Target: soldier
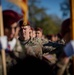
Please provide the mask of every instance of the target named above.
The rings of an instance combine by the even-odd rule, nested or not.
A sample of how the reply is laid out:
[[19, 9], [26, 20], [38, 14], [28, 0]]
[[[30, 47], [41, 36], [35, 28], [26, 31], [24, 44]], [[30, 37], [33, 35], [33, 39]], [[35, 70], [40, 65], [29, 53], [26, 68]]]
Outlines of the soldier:
[[[5, 41], [3, 42], [2, 39], [5, 40], [1, 37], [1, 43], [3, 48], [4, 47], [5, 50], [6, 50], [6, 66], [7, 66], [7, 72], [10, 67], [13, 66], [14, 64], [16, 64], [16, 61], [18, 57], [14, 55], [13, 49], [15, 52], [20, 53], [20, 51], [22, 51], [22, 48], [21, 45], [19, 44], [19, 46], [17, 45], [18, 46], [17, 48], [14, 49], [15, 46], [18, 42], [17, 41], [18, 32], [19, 32], [18, 21], [22, 18], [22, 15], [21, 15], [12, 10], [5, 10], [3, 11], [4, 35], [7, 36], [6, 39], [5, 39], [6, 40], [6, 44]], [[9, 41], [7, 42], [7, 41]], [[18, 47], [20, 47], [18, 48]], [[3, 44], [2, 44], [3, 43]], [[4, 46], [3, 45], [4, 45]], [[19, 50], [18, 49], [19, 49]], [[18, 51], [17, 51], [18, 50]]]
[[[57, 48], [52, 51], [48, 53], [52, 54], [50, 53], [54, 52], [52, 53], [56, 54], [57, 58], [57, 62], [56, 62], [59, 69], [58, 70], [56, 73], [58, 74], [56, 75], [63, 75], [66, 69], [68, 71], [69, 63], [68, 65], [69, 61], [69, 58], [66, 58], [64, 59], [59, 56], [62, 54], [63, 49], [65, 45], [63, 44], [54, 43], [48, 42], [50, 43], [43, 45], [49, 47], [47, 46], [48, 44], [50, 48], [50, 46]], [[71, 39], [70, 33], [71, 29], [70, 24], [70, 19], [66, 19], [62, 24], [61, 31], [61, 35], [62, 33], [63, 38], [67, 44]], [[67, 72], [68, 73], [69, 75], [69, 72]]]
[[22, 45], [23, 43], [25, 46], [26, 41], [27, 43], [30, 38], [30, 34], [29, 36], [30, 30], [30, 23], [28, 22], [27, 24], [23, 23], [23, 20], [20, 20], [19, 22], [20, 30], [19, 35], [19, 39]]
[[30, 35], [30, 31], [31, 29], [30, 24], [26, 23], [28, 24], [22, 23], [25, 21], [21, 20], [19, 23], [20, 27], [20, 36], [19, 37], [20, 43], [24, 46], [26, 50], [26, 54], [32, 56], [34, 56], [38, 58], [42, 58], [42, 49], [38, 42], [34, 39], [31, 39]]
[[[71, 47], [71, 44], [73, 45], [71, 41], [70, 43], [66, 46], [66, 48], [64, 48], [65, 46], [64, 44], [52, 43], [50, 42], [47, 44], [44, 45], [44, 46], [47, 46], [48, 49], [47, 50], [49, 51], [50, 55], [51, 53], [55, 53], [57, 57], [57, 62], [56, 62], [57, 64], [56, 64], [58, 66], [58, 68], [57, 67], [53, 70], [54, 72], [51, 72], [57, 75], [62, 75], [65, 74], [66, 75], [65, 73], [65, 69], [67, 71], [67, 74], [70, 74], [68, 69], [69, 69], [69, 64], [70, 64], [69, 61], [70, 60], [67, 56], [72, 55], [74, 54], [73, 49], [72, 48], [73, 46]], [[67, 19], [62, 23], [62, 29], [61, 32], [63, 36], [63, 38], [67, 44], [71, 40], [70, 31], [71, 31], [71, 27], [70, 27], [70, 19]], [[48, 60], [49, 59], [49, 62], [52, 57], [48, 54], [43, 57], [46, 58]], [[50, 50], [50, 48], [48, 48], [49, 47], [51, 46], [57, 48], [50, 52], [49, 50]], [[65, 54], [65, 56], [63, 56], [64, 55], [64, 52], [63, 51], [65, 51], [66, 54]], [[70, 48], [71, 47], [71, 50], [72, 50], [71, 53], [70, 50], [69, 50]], [[68, 52], [67, 52], [67, 49], [68, 49]], [[56, 69], [57, 71], [55, 72]], [[72, 69], [71, 67], [70, 69]], [[64, 31], [65, 31], [65, 34]], [[70, 46], [70, 47], [67, 46]], [[66, 27], [64, 28], [64, 27]], [[58, 57], [60, 57], [58, 58]], [[73, 71], [71, 70], [71, 71]], [[69, 49], [68, 48], [69, 48]], [[49, 50], [48, 50], [49, 49]], [[47, 51], [46, 51], [47, 52]], [[70, 52], [70, 53], [69, 53]], [[62, 54], [63, 54], [63, 55]], [[71, 63], [72, 64], [72, 63]], [[58, 70], [57, 69], [58, 69]], [[55, 73], [54, 72], [55, 72]], [[71, 74], [72, 74], [72, 73]]]
[[43, 34], [43, 30], [42, 29], [38, 27], [37, 29], [36, 27], [36, 37], [38, 38], [42, 38]]
[[36, 28], [36, 38], [39, 40], [42, 45], [48, 42], [48, 41], [45, 37], [43, 33], [43, 32], [42, 28], [38, 28], [40, 27]]
[[58, 37], [57, 43], [64, 44], [65, 44], [65, 40], [64, 40], [62, 35], [61, 32], [57, 34], [57, 39]]
[[57, 42], [58, 39], [56, 34], [49, 34], [51, 35], [46, 35], [47, 39], [52, 42]]
[[[11, 70], [10, 68], [12, 68], [10, 67], [18, 63], [20, 59], [24, 59], [25, 58], [25, 54], [27, 54], [29, 56], [34, 56], [36, 58], [41, 59], [42, 57], [42, 49], [38, 42], [33, 40], [30, 40], [29, 29], [30, 31], [30, 25], [26, 24], [23, 24], [23, 21], [22, 22], [22, 24], [19, 25], [21, 25], [19, 29], [18, 24], [18, 23], [19, 19], [22, 19], [20, 18], [17, 20], [15, 19], [17, 19], [18, 15], [17, 13], [11, 10], [5, 10], [4, 12], [3, 10], [3, 15], [4, 25], [5, 35], [7, 36], [8, 40], [8, 44], [6, 48], [5, 49], [7, 50], [6, 53], [7, 51], [6, 58], [7, 67], [8, 75]], [[19, 41], [17, 38], [19, 31], [20, 29], [21, 34], [18, 35], [22, 35], [20, 36], [24, 37], [22, 38], [19, 36]], [[2, 49], [4, 44], [3, 43], [2, 45], [3, 41], [1, 41], [2, 47]], [[20, 24], [21, 22], [21, 21], [19, 22]], [[17, 17], [16, 16], [17, 14]], [[7, 42], [7, 39], [6, 40]], [[22, 42], [23, 41], [25, 42]]]
[[34, 28], [32, 27], [31, 26], [30, 35], [31, 39], [37, 38], [36, 37], [36, 32]]
[[[70, 18], [66, 19], [65, 21], [63, 21], [61, 29], [61, 33], [63, 37], [63, 40], [64, 38], [66, 45], [71, 39], [71, 35], [70, 37], [71, 33], [71, 29]], [[58, 70], [57, 75], [63, 75], [66, 69], [67, 71], [67, 74], [71, 74], [68, 72], [69, 70], [68, 71], [69, 64], [73, 64], [69, 62], [70, 59], [65, 57], [64, 59], [60, 57], [60, 59], [57, 65], [58, 65], [59, 69]]]

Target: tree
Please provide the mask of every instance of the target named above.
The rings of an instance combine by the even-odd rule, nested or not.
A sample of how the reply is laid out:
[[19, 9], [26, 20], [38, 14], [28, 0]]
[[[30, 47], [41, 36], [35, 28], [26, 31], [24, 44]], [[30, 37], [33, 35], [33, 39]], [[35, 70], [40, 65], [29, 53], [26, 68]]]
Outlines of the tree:
[[60, 5], [61, 10], [63, 14], [63, 17], [65, 17], [69, 15], [70, 13], [70, 0], [64, 0]]
[[[45, 35], [48, 34], [55, 34], [59, 32], [60, 28], [61, 21], [57, 16], [48, 15], [46, 12], [47, 8], [41, 8], [37, 5], [40, 5], [40, 0], [29, 0], [29, 5], [28, 3], [29, 7], [29, 21], [32, 22], [32, 26], [35, 27], [41, 27], [42, 28]], [[58, 19], [56, 21], [56, 16]]]
[[[39, 6], [41, 2], [41, 0], [28, 0], [28, 4], [29, 10], [28, 9], [29, 13], [28, 11], [29, 15], [29, 18], [28, 18], [31, 23], [32, 26], [35, 27], [42, 27], [44, 32], [44, 34], [54, 34], [59, 32], [61, 22], [60, 18], [59, 18], [55, 15], [48, 15], [46, 12], [47, 8], [45, 8], [39, 7]], [[13, 4], [8, 2], [7, 2], [3, 4], [6, 4], [7, 9], [11, 9], [16, 11], [21, 14], [22, 14], [21, 9]], [[3, 1], [4, 0], [2, 0], [2, 1]], [[4, 7], [3, 6], [3, 8], [4, 8]], [[56, 18], [57, 18], [57, 19], [56, 20]]]

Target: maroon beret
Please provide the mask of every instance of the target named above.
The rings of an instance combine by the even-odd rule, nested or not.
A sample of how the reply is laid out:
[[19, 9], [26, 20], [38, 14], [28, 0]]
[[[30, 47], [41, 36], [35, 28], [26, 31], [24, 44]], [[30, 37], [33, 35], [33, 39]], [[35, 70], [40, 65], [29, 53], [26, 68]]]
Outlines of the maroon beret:
[[64, 20], [61, 26], [61, 33], [63, 37], [66, 33], [70, 32], [71, 28], [70, 26], [71, 26], [70, 22], [70, 18], [69, 18], [65, 20]]
[[14, 23], [19, 21], [22, 17], [22, 15], [20, 15], [16, 12], [12, 10], [4, 10], [3, 13], [3, 19], [4, 27], [8, 27]]
[[30, 22], [28, 20], [27, 24], [25, 23], [24, 22], [22, 18], [19, 22], [19, 26], [21, 27], [22, 26], [30, 26]]
[[32, 31], [35, 30], [32, 26], [31, 29]]
[[38, 27], [37, 26], [36, 31], [40, 31], [43, 32], [42, 28]]

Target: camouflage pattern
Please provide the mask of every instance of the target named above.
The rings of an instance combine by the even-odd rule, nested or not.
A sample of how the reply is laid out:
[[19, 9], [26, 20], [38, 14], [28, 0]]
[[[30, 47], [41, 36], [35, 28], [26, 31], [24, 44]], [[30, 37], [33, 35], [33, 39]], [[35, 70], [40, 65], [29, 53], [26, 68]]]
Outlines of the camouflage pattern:
[[66, 45], [65, 44], [65, 40], [63, 39], [59, 40], [58, 39], [57, 43], [62, 44]]
[[15, 46], [13, 53], [14, 51], [15, 56], [21, 59], [25, 57], [26, 55], [26, 51], [24, 45], [22, 44], [21, 43], [18, 39]]
[[24, 40], [20, 40], [21, 45], [24, 47], [26, 57], [27, 56], [34, 56], [41, 59], [42, 57], [42, 44], [41, 40], [36, 38], [31, 38], [33, 39], [26, 40], [22, 41]]
[[57, 59], [55, 54], [44, 53], [43, 55], [43, 59], [47, 61], [49, 65], [54, 65], [56, 63]]
[[45, 44], [49, 42], [48, 39], [44, 38], [41, 38], [42, 42], [42, 44]]
[[[54, 65], [54, 64], [57, 65], [59, 62], [56, 64], [57, 61], [60, 61], [57, 59], [57, 54], [55, 53], [55, 50], [57, 50], [57, 48], [59, 45], [56, 43], [56, 45], [53, 44], [52, 42], [50, 45], [43, 46], [43, 43], [41, 39], [37, 38], [30, 39], [26, 41], [20, 41], [20, 42], [18, 41], [15, 47], [15, 51], [14, 52], [17, 57], [21, 58], [23, 54], [24, 53], [26, 56], [33, 56], [42, 59], [43, 56], [43, 60], [46, 60], [49, 63], [49, 65]], [[66, 64], [64, 64], [64, 67], [61, 67], [58, 69], [58, 73], [60, 73], [60, 70], [62, 74], [64, 72], [64, 69], [63, 68], [65, 67]], [[61, 47], [58, 48], [60, 51]], [[23, 52], [23, 49], [24, 49], [24, 52]], [[52, 51], [53, 53], [51, 53]], [[22, 48], [24, 48], [22, 49]], [[43, 50], [45, 50], [43, 51]], [[49, 57], [51, 57], [49, 58]], [[62, 65], [60, 64], [60, 65]], [[59, 53], [59, 52], [58, 52]], [[60, 54], [59, 54], [60, 55]]]
[[45, 44], [49, 42], [48, 39], [44, 38], [36, 38], [39, 40], [41, 40], [39, 41], [43, 44], [41, 45]]
[[[51, 53], [55, 53], [56, 55], [57, 49], [58, 49], [64, 45], [60, 44], [56, 43], [58, 42], [49, 42], [51, 41], [47, 42], [49, 43], [43, 44], [43, 49], [42, 49], [44, 54], [45, 53], [47, 52], [51, 54]], [[61, 50], [60, 49], [60, 51], [61, 51]]]
[[57, 64], [58, 68], [57, 75], [64, 75], [65, 71], [67, 71], [66, 75], [70, 74], [69, 73], [67, 70], [68, 70], [69, 64], [69, 59], [64, 59], [66, 60], [61, 59]]
[[48, 51], [48, 53], [56, 49], [56, 47], [50, 46], [43, 46], [43, 53], [47, 53]]
[[21, 46], [23, 45], [21, 45], [19, 40], [17, 40], [16, 44], [13, 50], [14, 51], [6, 51], [6, 60], [7, 68], [8, 72], [9, 70], [13, 65], [17, 64], [17, 63], [19, 59], [23, 59], [25, 56], [25, 52], [24, 47]]
[[[48, 62], [48, 64], [51, 66], [52, 65], [56, 64], [57, 61], [56, 50], [58, 48], [56, 46], [55, 47], [53, 42], [49, 42], [43, 45], [42, 50], [43, 51], [43, 59]], [[56, 43], [55, 43], [56, 44]]]
[[[72, 75], [69, 70], [69, 68], [72, 66], [69, 66], [73, 63], [70, 62], [70, 59], [67, 59], [63, 60], [63, 58], [59, 56], [60, 58], [58, 60], [57, 64], [56, 64], [58, 68], [57, 73], [57, 75]], [[64, 39], [62, 39], [58, 41], [58, 43], [64, 45], [63, 47], [64, 47], [66, 43], [65, 43]], [[59, 50], [61, 49], [60, 47]], [[63, 48], [62, 49], [63, 51]], [[60, 55], [61, 55], [61, 54], [60, 53]]]
[[[63, 75], [64, 74], [64, 72], [67, 69], [68, 63], [64, 63], [62, 64], [63, 60], [58, 60], [62, 58], [60, 57], [63, 50], [63, 47], [66, 46], [64, 44], [58, 43], [57, 42], [56, 43], [50, 42], [49, 43], [43, 45], [43, 53], [45, 53], [43, 54], [43, 57], [50, 64], [51, 67], [53, 65], [55, 68], [52, 71], [54, 71], [55, 73], [54, 75]], [[48, 55], [46, 55], [48, 53]], [[44, 54], [46, 54], [44, 55]], [[53, 67], [51, 69], [52, 69]], [[55, 64], [55, 65], [54, 64]], [[53, 72], [52, 72], [53, 73]], [[69, 73], [68, 74], [69, 74]]]
[[27, 54], [27, 55], [34, 56], [41, 59], [42, 57], [42, 48], [40, 40], [39, 40], [35, 38], [34, 39], [30, 39], [26, 45], [25, 46]]
[[[17, 40], [15, 47], [13, 51], [6, 52], [6, 56], [7, 70], [9, 70], [11, 66], [12, 66], [18, 62], [17, 59], [22, 59], [27, 56], [34, 56], [34, 57], [42, 59], [46, 61], [50, 66], [55, 65], [57, 65], [58, 68], [56, 73], [58, 73], [55, 75], [63, 75], [65, 70], [67, 70], [68, 74], [67, 72], [67, 75], [69, 74], [68, 70], [69, 66], [67, 65], [70, 63], [62, 63], [63, 60], [58, 60], [56, 51], [58, 51], [58, 55], [59, 53], [58, 57], [59, 56], [61, 52], [59, 52], [62, 48], [61, 47], [63, 46], [59, 47], [59, 44], [56, 43], [56, 45], [52, 43], [49, 42], [47, 45], [48, 40], [47, 42], [43, 42], [42, 39], [36, 38], [32, 38], [34, 39], [31, 39], [24, 41]], [[53, 69], [53, 67], [50, 68], [54, 70], [51, 71], [55, 71], [55, 69]], [[1, 73], [3, 71], [1, 70], [0, 70]], [[0, 69], [2, 68], [1, 66]]]

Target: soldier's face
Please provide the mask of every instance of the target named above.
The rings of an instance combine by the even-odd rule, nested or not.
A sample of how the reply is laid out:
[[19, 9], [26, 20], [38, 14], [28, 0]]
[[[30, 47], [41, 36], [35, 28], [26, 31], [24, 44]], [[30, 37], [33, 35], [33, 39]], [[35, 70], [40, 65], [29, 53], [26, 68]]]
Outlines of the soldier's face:
[[30, 33], [29, 34], [32, 39], [33, 33], [33, 32], [30, 28]]
[[30, 31], [30, 26], [22, 26], [21, 28], [22, 36], [25, 37], [28, 35], [29, 35]]
[[33, 35], [31, 36], [36, 37], [36, 32], [37, 31], [33, 30]]
[[30, 36], [31, 38], [35, 38], [36, 37], [36, 33], [35, 30], [31, 30], [30, 32]]
[[37, 31], [36, 34], [37, 39], [38, 38], [42, 38], [42, 32], [41, 31]]
[[56, 35], [53, 35], [51, 39], [53, 42], [56, 42], [58, 39]]
[[16, 31], [17, 25], [17, 23], [13, 23], [12, 26], [11, 24], [9, 28], [5, 28], [5, 33], [4, 31], [5, 34], [8, 38], [8, 40], [12, 40], [14, 37]]

